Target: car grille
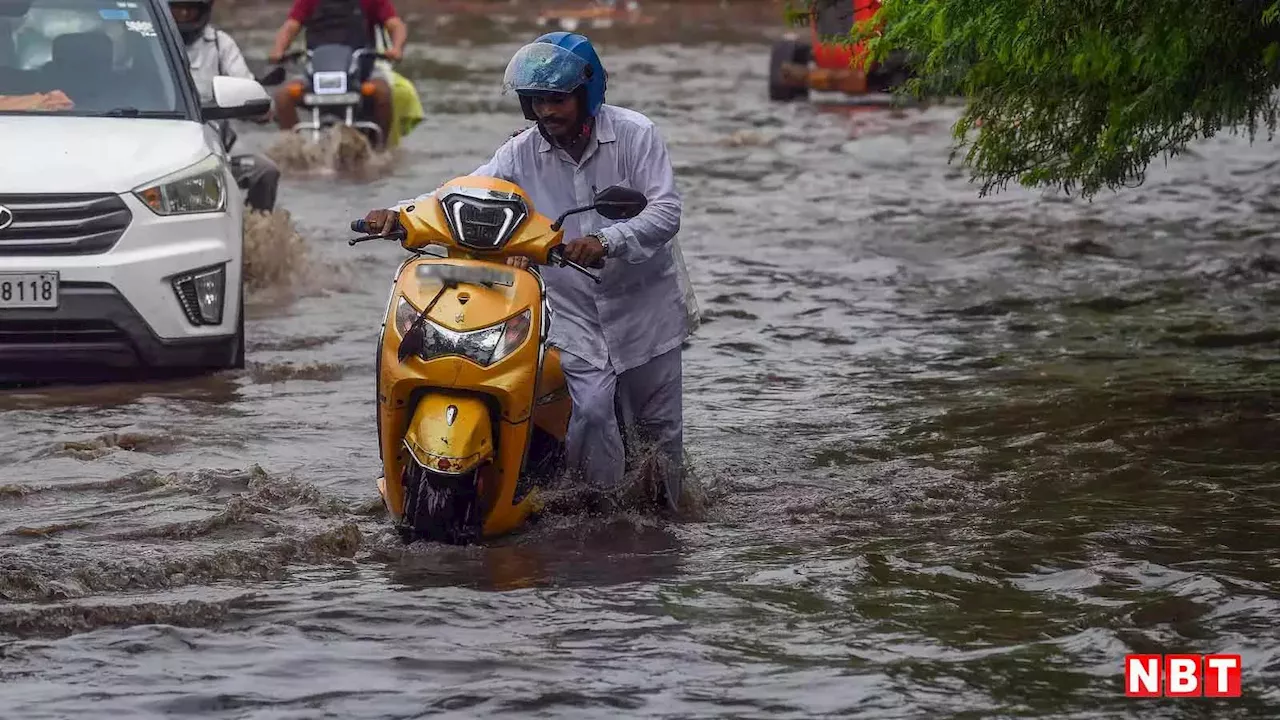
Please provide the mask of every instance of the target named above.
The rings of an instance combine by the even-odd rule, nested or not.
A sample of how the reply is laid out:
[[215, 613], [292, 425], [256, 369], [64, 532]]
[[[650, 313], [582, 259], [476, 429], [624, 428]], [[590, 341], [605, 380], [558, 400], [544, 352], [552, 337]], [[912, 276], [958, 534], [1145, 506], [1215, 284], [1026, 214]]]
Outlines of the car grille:
[[114, 323], [104, 320], [89, 320], [49, 319], [47, 320], [0, 320], [0, 345], [58, 345], [73, 344], [78, 345], [104, 343], [113, 344], [127, 342], [126, 336]]
[[8, 209], [8, 213], [0, 212], [0, 220], [11, 213], [12, 223], [0, 230], [0, 255], [80, 255], [106, 252], [117, 242], [131, 223], [132, 214], [121, 198], [115, 195], [65, 194], [61, 195], [39, 194], [15, 195], [0, 195], [0, 208]]

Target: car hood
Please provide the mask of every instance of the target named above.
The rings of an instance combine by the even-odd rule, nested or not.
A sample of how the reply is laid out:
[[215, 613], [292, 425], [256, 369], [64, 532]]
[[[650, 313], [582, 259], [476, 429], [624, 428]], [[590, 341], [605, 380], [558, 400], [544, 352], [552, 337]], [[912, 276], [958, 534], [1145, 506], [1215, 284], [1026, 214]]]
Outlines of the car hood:
[[0, 115], [0, 194], [21, 193], [54, 193], [125, 192], [203, 159], [214, 149], [206, 138], [204, 123], [181, 120], [129, 118], [100, 118], [40, 115], [24, 116]]

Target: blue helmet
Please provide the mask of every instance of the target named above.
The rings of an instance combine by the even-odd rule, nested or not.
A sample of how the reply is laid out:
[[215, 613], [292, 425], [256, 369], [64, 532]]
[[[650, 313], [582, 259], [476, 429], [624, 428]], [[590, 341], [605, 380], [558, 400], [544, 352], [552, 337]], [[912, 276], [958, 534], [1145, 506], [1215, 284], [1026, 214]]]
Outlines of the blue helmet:
[[589, 117], [595, 117], [604, 101], [607, 83], [607, 74], [591, 42], [585, 37], [579, 34], [560, 31], [544, 34], [519, 50], [508, 64], [503, 82], [504, 92], [513, 90], [519, 94], [525, 117], [530, 120], [537, 120], [530, 101], [531, 96], [542, 93], [573, 93], [580, 90], [585, 100], [584, 114]]

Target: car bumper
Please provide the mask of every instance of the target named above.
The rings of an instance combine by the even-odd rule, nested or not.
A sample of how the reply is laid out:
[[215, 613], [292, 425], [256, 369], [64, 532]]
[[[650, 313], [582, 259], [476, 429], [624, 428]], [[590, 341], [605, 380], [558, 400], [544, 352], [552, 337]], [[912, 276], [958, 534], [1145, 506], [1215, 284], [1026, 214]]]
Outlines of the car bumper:
[[[205, 368], [228, 364], [238, 347], [241, 306], [243, 234], [238, 192], [231, 195], [228, 212], [159, 218], [131, 195], [121, 195], [134, 219], [109, 251], [90, 254], [38, 255], [0, 254], [0, 272], [56, 272], [59, 279], [59, 304], [53, 309], [7, 308], [0, 310], [0, 377], [42, 377], [54, 372], [54, 365], [81, 368]], [[194, 324], [189, 320], [173, 282], [175, 277], [213, 266], [224, 268], [222, 318], [218, 324]]]
[[[158, 217], [131, 195], [122, 195], [133, 216], [133, 221], [112, 248], [104, 253], [76, 255], [4, 255], [0, 246], [0, 272], [58, 272], [61, 287], [71, 288], [79, 284], [106, 284], [116, 289], [156, 336], [167, 341], [204, 337], [224, 337], [234, 334], [238, 325], [242, 274], [243, 228], [239, 192], [231, 193], [227, 212], [182, 216]], [[172, 282], [175, 276], [218, 265], [224, 267], [225, 279], [222, 319], [217, 325], [194, 325], [188, 320]], [[6, 309], [0, 312], [0, 320], [25, 311]], [[44, 317], [54, 317], [52, 310], [43, 310]], [[228, 173], [228, 183], [235, 185]]]
[[63, 374], [85, 375], [97, 370], [205, 368], [224, 366], [234, 357], [239, 339], [236, 335], [168, 339], [157, 336], [138, 311], [112, 286], [102, 283], [69, 283], [62, 285], [60, 306], [55, 310], [9, 310], [0, 315], [0, 378], [7, 382]]

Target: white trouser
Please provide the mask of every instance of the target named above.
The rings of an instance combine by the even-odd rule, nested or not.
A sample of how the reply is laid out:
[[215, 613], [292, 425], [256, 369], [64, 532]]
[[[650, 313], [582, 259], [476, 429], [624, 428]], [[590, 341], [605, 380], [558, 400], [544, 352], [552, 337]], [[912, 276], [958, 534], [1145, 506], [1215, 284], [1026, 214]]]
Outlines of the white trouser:
[[617, 489], [624, 481], [625, 461], [621, 421], [629, 431], [635, 431], [643, 442], [655, 442], [660, 465], [661, 479], [666, 485], [668, 504], [676, 508], [682, 489], [683, 462], [682, 391], [682, 349], [678, 347], [618, 376], [611, 369], [600, 370], [578, 357], [562, 351], [561, 364], [573, 405], [566, 441], [566, 452], [569, 468], [581, 473], [590, 484], [602, 489]]

